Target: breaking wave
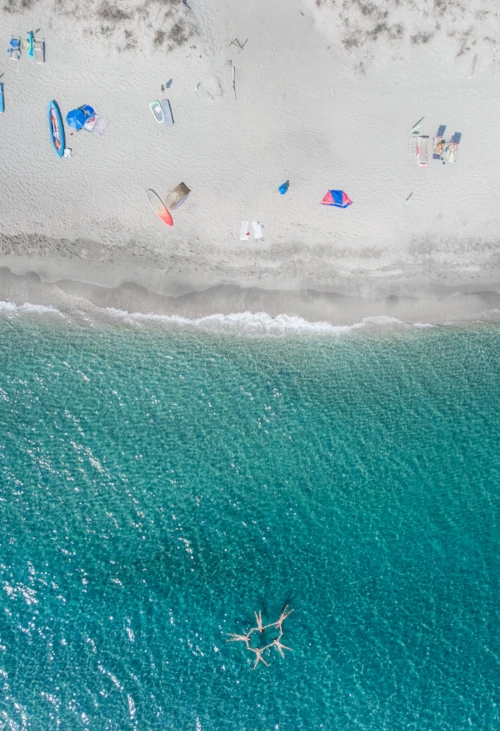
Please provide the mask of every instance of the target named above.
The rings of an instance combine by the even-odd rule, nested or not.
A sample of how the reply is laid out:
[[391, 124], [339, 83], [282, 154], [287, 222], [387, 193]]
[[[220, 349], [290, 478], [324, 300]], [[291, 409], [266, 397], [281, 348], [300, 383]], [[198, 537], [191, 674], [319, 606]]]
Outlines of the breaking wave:
[[132, 312], [115, 308], [102, 308], [86, 303], [83, 308], [81, 300], [78, 308], [64, 311], [55, 307], [28, 303], [18, 305], [8, 301], [0, 301], [0, 314], [13, 315], [26, 314], [55, 315], [65, 318], [69, 315], [76, 320], [101, 322], [120, 321], [128, 326], [152, 324], [195, 329], [207, 332], [228, 333], [248, 335], [282, 337], [289, 335], [309, 335], [338, 336], [365, 329], [381, 328], [398, 329], [436, 327], [427, 323], [406, 323], [396, 318], [384, 316], [368, 317], [359, 322], [351, 324], [335, 324], [324, 321], [309, 321], [299, 316], [282, 314], [273, 316], [265, 312], [242, 312], [226, 314], [219, 313], [193, 318], [174, 314], [170, 315], [150, 313]]
[[323, 321], [310, 321], [298, 316], [281, 314], [274, 317], [264, 312], [247, 312], [225, 314], [219, 313], [196, 318], [189, 318], [178, 315], [163, 315], [139, 313], [131, 313], [121, 310], [110, 308], [107, 312], [111, 312], [116, 316], [131, 322], [153, 321], [199, 329], [206, 331], [231, 332], [280, 336], [288, 334], [300, 334], [313, 333], [325, 335], [330, 334], [339, 335], [363, 327], [363, 322], [350, 325], [336, 325]]
[[38, 313], [40, 314], [53, 313], [64, 316], [61, 311], [54, 307], [28, 303], [25, 303], [21, 305], [17, 305], [9, 301], [0, 301], [0, 312], [13, 313], [13, 314], [22, 313]]

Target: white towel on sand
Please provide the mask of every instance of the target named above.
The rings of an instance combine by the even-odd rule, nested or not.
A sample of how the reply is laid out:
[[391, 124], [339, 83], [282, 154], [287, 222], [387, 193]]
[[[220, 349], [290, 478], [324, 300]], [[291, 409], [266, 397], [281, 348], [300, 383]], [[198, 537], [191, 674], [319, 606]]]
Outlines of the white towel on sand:
[[247, 240], [250, 236], [249, 225], [248, 221], [242, 221], [240, 225], [240, 240], [245, 241], [243, 240]]
[[261, 239], [263, 235], [263, 228], [260, 222], [261, 221], [253, 221], [252, 224], [253, 231], [254, 237], [257, 241], [257, 239]]

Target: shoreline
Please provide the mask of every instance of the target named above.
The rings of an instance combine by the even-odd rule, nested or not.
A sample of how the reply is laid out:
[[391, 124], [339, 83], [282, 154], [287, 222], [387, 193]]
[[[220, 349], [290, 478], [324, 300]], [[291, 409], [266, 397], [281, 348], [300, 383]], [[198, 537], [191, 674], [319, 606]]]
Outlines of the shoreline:
[[446, 326], [500, 322], [500, 293], [492, 291], [444, 294], [440, 297], [421, 296], [391, 297], [371, 299], [315, 290], [268, 290], [260, 288], [245, 288], [233, 285], [219, 285], [176, 295], [163, 295], [130, 281], [125, 281], [114, 287], [104, 287], [94, 283], [65, 279], [52, 282], [43, 281], [34, 270], [20, 276], [4, 267], [0, 269], [0, 299], [21, 308], [25, 305], [34, 307], [53, 308], [64, 314], [83, 314], [127, 318], [162, 320], [184, 324], [233, 326], [242, 330], [307, 329], [329, 331], [366, 327], [391, 326], [397, 328], [403, 326]]

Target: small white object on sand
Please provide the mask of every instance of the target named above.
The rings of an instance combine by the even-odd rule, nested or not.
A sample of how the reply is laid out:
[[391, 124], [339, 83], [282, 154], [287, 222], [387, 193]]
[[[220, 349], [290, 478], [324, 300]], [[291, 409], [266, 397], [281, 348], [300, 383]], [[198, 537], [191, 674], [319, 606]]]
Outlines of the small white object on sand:
[[475, 72], [476, 66], [478, 59], [478, 54], [475, 54], [474, 58], [473, 59], [468, 77], [468, 79], [471, 79], [473, 76]]
[[195, 87], [195, 91], [199, 91], [198, 90], [201, 84], [201, 82], [198, 82], [196, 86]]
[[253, 231], [254, 237], [257, 240], [262, 238], [263, 234], [263, 228], [260, 222], [261, 221], [253, 221], [252, 224]]
[[64, 157], [69, 158], [71, 158], [73, 154], [71, 148], [65, 148], [64, 151]]

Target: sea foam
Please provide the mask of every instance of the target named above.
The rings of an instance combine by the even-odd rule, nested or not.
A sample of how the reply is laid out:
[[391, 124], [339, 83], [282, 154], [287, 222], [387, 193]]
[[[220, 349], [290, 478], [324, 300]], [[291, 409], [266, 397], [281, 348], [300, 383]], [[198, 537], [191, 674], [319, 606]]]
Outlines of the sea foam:
[[4, 301], [0, 300], [0, 312], [13, 313], [15, 314], [20, 313], [37, 313], [41, 314], [50, 313], [54, 313], [64, 317], [62, 312], [56, 308], [51, 306], [46, 306], [37, 304], [25, 303], [21, 305], [18, 305], [9, 301]]
[[[377, 316], [367, 317], [358, 322], [350, 324], [336, 324], [321, 320], [310, 321], [297, 315], [280, 314], [273, 316], [265, 312], [255, 312], [217, 313], [195, 318], [174, 314], [164, 314], [133, 312], [112, 307], [104, 308], [80, 301], [79, 306], [71, 312], [75, 319], [83, 318], [87, 322], [91, 320], [120, 320], [128, 325], [153, 323], [168, 326], [188, 328], [209, 332], [281, 337], [288, 335], [308, 335], [339, 336], [363, 329], [382, 328], [434, 327], [425, 323], [410, 324], [396, 318], [385, 316]], [[0, 312], [11, 314], [56, 314], [66, 318], [69, 313], [55, 307], [28, 303], [19, 305], [6, 301], [0, 301]]]

